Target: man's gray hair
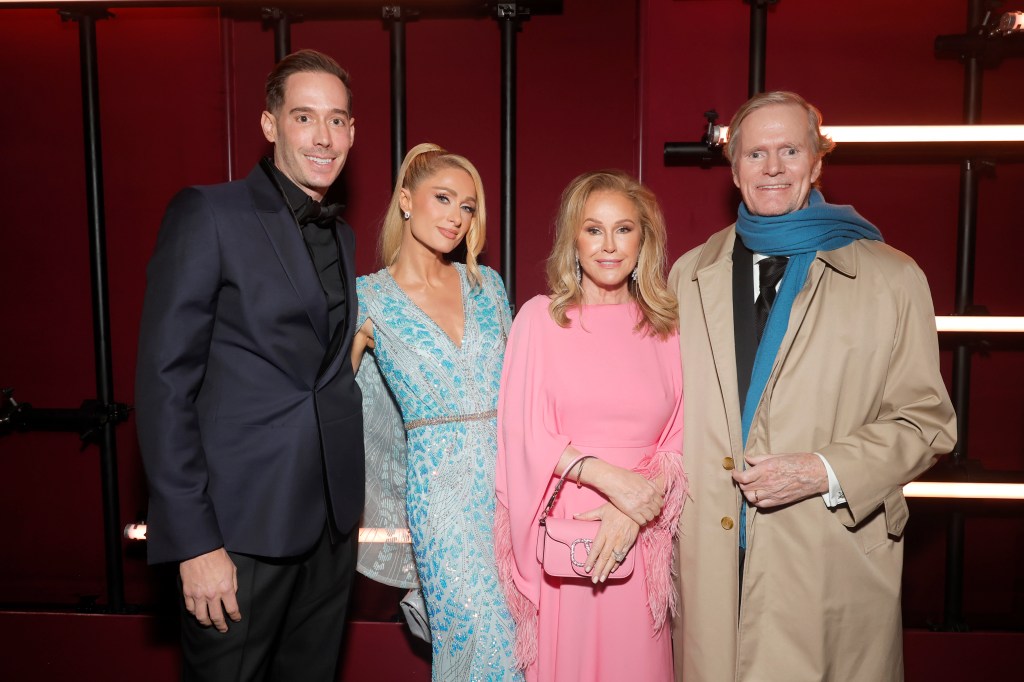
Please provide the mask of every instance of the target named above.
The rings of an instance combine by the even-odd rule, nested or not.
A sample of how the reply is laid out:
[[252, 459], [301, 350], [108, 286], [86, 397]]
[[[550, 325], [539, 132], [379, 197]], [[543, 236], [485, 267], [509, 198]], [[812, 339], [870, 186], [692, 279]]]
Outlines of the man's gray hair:
[[739, 147], [740, 126], [749, 115], [761, 108], [772, 105], [792, 105], [802, 107], [807, 114], [810, 149], [820, 159], [833, 150], [835, 144], [829, 137], [822, 135], [820, 128], [822, 120], [821, 112], [798, 94], [788, 91], [772, 91], [754, 95], [737, 110], [729, 124], [728, 138], [723, 153], [734, 168]]

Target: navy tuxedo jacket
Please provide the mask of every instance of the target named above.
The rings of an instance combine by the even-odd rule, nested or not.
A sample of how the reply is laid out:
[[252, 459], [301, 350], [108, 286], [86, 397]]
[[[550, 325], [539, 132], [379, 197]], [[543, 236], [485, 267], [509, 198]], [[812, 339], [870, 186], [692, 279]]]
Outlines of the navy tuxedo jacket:
[[347, 293], [347, 310], [339, 352], [327, 359], [331, 336], [326, 298], [304, 241], [283, 196], [259, 166], [244, 181], [182, 190], [169, 205], [147, 273], [147, 287], [141, 324], [136, 383], [137, 425], [150, 492], [148, 540], [150, 562], [182, 561], [218, 548], [268, 557], [295, 556], [312, 548], [322, 533], [329, 510], [342, 533], [354, 528], [363, 507], [364, 477], [361, 400], [349, 359], [357, 315], [353, 231], [339, 219], [336, 230]]

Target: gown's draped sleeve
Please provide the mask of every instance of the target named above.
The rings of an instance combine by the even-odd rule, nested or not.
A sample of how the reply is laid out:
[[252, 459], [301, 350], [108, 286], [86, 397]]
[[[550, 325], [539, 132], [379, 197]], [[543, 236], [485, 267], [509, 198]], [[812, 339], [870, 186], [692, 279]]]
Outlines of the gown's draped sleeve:
[[498, 448], [495, 480], [497, 499], [495, 530], [496, 556], [499, 572], [517, 628], [516, 658], [524, 667], [536, 658], [536, 622], [543, 573], [536, 556], [538, 522], [544, 501], [543, 496], [559, 458], [569, 443], [569, 438], [557, 432], [554, 409], [544, 385], [545, 337], [555, 325], [548, 315], [546, 297], [537, 297], [526, 303], [513, 322], [505, 354], [498, 408]]
[[[641, 528], [637, 541], [642, 546], [647, 576], [648, 601], [656, 633], [660, 630], [668, 620], [669, 612], [674, 617], [677, 612], [677, 595], [672, 571], [675, 564], [674, 555], [679, 518], [689, 489], [682, 462], [682, 430], [683, 408], [681, 361], [678, 354], [673, 353], [672, 376], [680, 378], [676, 388], [676, 402], [672, 415], [659, 440], [658, 448], [652, 456], [644, 459], [635, 470], [651, 480], [663, 475], [665, 487], [664, 504], [658, 517]], [[669, 341], [673, 348], [678, 347], [678, 340], [673, 336]]]
[[[406, 509], [406, 485], [407, 451], [404, 424], [399, 408], [378, 367], [374, 354], [368, 350], [363, 356], [356, 377], [362, 396], [365, 460], [365, 499], [361, 527], [363, 538], [358, 544], [357, 571], [376, 581], [396, 587], [415, 588], [419, 585], [410, 539]], [[363, 324], [369, 315], [364, 300], [368, 293], [359, 279], [359, 324]]]

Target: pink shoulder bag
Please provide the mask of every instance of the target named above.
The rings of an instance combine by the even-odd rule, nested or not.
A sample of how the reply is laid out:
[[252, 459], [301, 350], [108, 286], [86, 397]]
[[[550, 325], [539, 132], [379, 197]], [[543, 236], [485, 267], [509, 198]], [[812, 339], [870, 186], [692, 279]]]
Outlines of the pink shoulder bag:
[[[591, 521], [568, 518], [551, 518], [549, 514], [563, 486], [568, 474], [576, 464], [590, 456], [583, 456], [574, 460], [564, 471], [539, 519], [537, 557], [546, 574], [562, 578], [592, 578], [585, 568], [593, 541], [600, 527], [600, 521]], [[631, 549], [616, 570], [608, 575], [608, 580], [616, 580], [623, 579], [631, 575], [634, 565], [634, 553]]]

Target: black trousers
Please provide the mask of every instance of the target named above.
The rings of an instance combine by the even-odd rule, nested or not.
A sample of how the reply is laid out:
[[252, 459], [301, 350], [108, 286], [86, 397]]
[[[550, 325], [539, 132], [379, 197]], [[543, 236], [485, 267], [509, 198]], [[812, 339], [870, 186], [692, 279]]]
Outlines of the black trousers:
[[183, 663], [182, 678], [185, 682], [235, 680], [242, 682], [287, 681], [334, 682], [337, 678], [338, 661], [347, 605], [354, 577], [357, 534], [356, 529], [332, 543], [326, 527], [317, 545], [304, 555], [280, 559], [229, 553], [237, 568], [238, 588], [237, 597], [242, 620], [236, 623], [228, 620], [228, 633], [220, 633], [215, 628], [201, 626], [181, 603]]

